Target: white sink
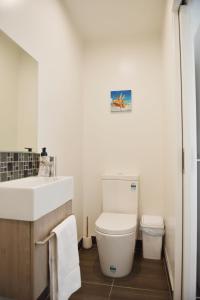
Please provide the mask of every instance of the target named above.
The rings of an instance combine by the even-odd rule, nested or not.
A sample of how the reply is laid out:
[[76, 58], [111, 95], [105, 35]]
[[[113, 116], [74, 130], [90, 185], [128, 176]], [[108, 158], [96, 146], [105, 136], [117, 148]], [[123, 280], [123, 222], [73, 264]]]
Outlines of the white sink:
[[35, 176], [0, 183], [0, 218], [7, 219], [21, 220], [28, 221], [34, 221], [40, 218], [46, 214], [54, 210], [65, 203], [73, 198], [73, 177], [70, 176], [66, 177], [39, 177]]

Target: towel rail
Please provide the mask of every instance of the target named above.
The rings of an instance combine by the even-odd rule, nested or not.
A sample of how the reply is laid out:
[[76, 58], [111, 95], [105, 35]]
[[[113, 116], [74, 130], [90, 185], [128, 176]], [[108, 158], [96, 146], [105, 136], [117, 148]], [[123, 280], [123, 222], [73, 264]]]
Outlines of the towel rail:
[[55, 236], [55, 234], [53, 231], [50, 235], [43, 240], [41, 241], [37, 241], [36, 240], [35, 245], [43, 245], [47, 243], [51, 238]]

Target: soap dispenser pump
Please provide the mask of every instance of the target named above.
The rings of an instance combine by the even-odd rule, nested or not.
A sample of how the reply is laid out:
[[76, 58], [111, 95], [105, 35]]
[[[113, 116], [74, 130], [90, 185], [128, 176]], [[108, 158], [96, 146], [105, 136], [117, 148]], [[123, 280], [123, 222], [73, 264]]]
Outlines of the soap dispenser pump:
[[41, 157], [45, 156], [46, 158], [48, 155], [46, 149], [46, 147], [44, 147], [42, 148]]
[[46, 147], [43, 147], [42, 149], [40, 163], [38, 176], [45, 177], [49, 177], [50, 175], [50, 166], [49, 159], [46, 149]]

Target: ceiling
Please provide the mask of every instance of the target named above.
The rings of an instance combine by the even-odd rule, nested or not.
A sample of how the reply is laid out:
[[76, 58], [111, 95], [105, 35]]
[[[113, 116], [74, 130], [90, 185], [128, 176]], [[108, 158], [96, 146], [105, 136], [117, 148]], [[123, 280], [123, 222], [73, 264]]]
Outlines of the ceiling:
[[144, 35], [161, 32], [163, 23], [165, 7], [167, 0], [62, 0], [66, 3], [67, 10], [79, 32], [85, 40], [114, 39], [124, 39], [131, 38], [136, 35]]

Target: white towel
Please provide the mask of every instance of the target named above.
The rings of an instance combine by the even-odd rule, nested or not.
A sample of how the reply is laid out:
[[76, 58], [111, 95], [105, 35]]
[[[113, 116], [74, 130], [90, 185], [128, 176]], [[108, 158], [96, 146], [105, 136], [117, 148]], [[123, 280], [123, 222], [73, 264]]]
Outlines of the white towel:
[[74, 216], [70, 216], [55, 228], [51, 231], [55, 233], [55, 237], [52, 238], [49, 243], [49, 254], [50, 276], [50, 290], [51, 300], [66, 300], [77, 290], [81, 287], [81, 282], [79, 261], [78, 246], [76, 225], [76, 221]]

